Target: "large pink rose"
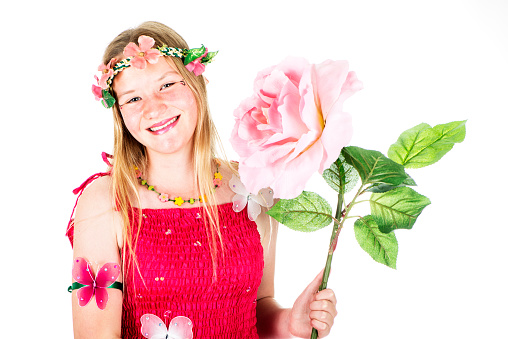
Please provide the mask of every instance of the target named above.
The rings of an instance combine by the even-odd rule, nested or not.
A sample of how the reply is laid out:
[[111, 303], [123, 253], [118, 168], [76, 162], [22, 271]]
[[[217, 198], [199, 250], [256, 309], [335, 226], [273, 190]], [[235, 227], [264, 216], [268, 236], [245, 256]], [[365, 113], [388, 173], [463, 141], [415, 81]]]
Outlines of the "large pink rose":
[[253, 96], [244, 100], [234, 112], [236, 122], [230, 140], [234, 149], [240, 155], [239, 172], [243, 183], [250, 192], [257, 193], [261, 188], [270, 187], [274, 190], [274, 197], [288, 199], [298, 196], [303, 190], [306, 183], [315, 171], [321, 173], [331, 165], [338, 157], [342, 148], [348, 144], [352, 136], [352, 127], [351, 116], [342, 110], [344, 100], [363, 87], [354, 72], [348, 72], [348, 62], [328, 60], [320, 64], [310, 64], [303, 58], [289, 58], [277, 65], [260, 72], [255, 80]]

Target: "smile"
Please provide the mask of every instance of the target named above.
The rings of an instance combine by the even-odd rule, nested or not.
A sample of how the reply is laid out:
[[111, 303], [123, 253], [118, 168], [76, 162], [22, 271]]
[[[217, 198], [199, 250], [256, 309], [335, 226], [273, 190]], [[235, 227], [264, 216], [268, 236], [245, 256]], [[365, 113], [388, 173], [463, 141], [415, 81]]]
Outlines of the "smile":
[[155, 132], [160, 131], [168, 127], [173, 124], [178, 120], [180, 116], [179, 115], [169, 120], [161, 125], [155, 124], [159, 126], [156, 126], [148, 128], [151, 132]]

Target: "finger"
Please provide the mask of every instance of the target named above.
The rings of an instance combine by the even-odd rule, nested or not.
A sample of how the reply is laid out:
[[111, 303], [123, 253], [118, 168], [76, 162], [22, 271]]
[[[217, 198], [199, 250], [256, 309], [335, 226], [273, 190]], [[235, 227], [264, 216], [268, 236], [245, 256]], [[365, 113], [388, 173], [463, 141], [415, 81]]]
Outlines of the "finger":
[[331, 328], [332, 327], [327, 324], [318, 320], [312, 319], [311, 322], [312, 327], [315, 328], [318, 332], [318, 338], [322, 338], [326, 336], [330, 333]]
[[319, 301], [315, 301], [309, 304], [311, 305], [309, 306], [311, 311], [322, 311], [327, 313], [331, 315], [333, 319], [335, 317], [336, 317], [338, 313], [335, 305], [330, 302], [331, 301], [325, 300], [321, 300]]
[[337, 304], [337, 300], [334, 292], [330, 289], [324, 289], [316, 294], [315, 299], [318, 300], [328, 300], [332, 302], [335, 306]]

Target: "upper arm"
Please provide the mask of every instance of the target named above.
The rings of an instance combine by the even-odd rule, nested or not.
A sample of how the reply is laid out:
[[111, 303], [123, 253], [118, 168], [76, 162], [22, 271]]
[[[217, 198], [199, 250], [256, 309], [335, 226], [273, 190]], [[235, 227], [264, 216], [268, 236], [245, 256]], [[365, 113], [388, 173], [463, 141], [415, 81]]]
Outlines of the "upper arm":
[[257, 300], [267, 297], [274, 297], [274, 285], [275, 263], [276, 240], [277, 240], [278, 223], [266, 213], [267, 208], [262, 208], [262, 214], [261, 212], [256, 220], [261, 237], [261, 241], [263, 248], [264, 261], [263, 276], [257, 294]]
[[[74, 225], [74, 235], [73, 258], [81, 257], [89, 261], [95, 275], [98, 268], [109, 262], [121, 264], [121, 260], [118, 240], [118, 232], [121, 219], [114, 210], [110, 190], [110, 177], [102, 177], [93, 182], [83, 193], [80, 198], [76, 209]], [[75, 338], [120, 338], [121, 332], [122, 291], [115, 289], [107, 289], [109, 298], [104, 310], [99, 309], [94, 296], [86, 306], [79, 306], [76, 291], [72, 291], [72, 302], [74, 333]], [[122, 281], [121, 273], [117, 281]]]

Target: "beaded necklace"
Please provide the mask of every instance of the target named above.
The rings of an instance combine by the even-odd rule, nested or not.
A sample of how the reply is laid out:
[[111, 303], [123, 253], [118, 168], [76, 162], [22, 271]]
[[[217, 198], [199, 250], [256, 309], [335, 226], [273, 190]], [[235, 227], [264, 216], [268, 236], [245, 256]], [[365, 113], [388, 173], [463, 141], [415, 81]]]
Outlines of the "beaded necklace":
[[[158, 197], [161, 202], [173, 202], [175, 205], [180, 206], [184, 203], [188, 203], [193, 204], [198, 201], [203, 202], [201, 195], [197, 198], [190, 198], [186, 200], [181, 197], [177, 197], [173, 199], [169, 198], [169, 194], [156, 191], [153, 185], [148, 184], [147, 180], [143, 179], [139, 172], [138, 179], [140, 184], [146, 187], [150, 191], [152, 191], [158, 194]], [[221, 186], [223, 177], [219, 171], [219, 165], [221, 164], [216, 161], [216, 171], [214, 174], [213, 184], [215, 189]], [[206, 202], [206, 195], [205, 200]]]

